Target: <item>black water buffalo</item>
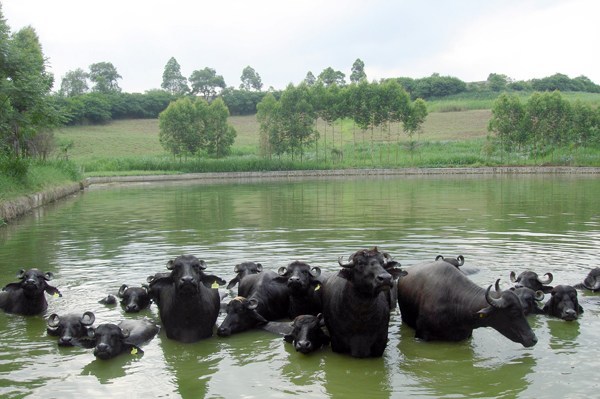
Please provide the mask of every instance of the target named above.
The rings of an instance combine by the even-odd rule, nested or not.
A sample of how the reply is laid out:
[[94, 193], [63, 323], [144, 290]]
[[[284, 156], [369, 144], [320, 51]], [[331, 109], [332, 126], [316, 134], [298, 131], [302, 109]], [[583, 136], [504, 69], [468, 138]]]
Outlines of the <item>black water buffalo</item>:
[[569, 321], [576, 320], [583, 311], [583, 310], [578, 301], [577, 291], [574, 287], [567, 285], [557, 285], [552, 290], [550, 299], [545, 304], [543, 310], [547, 315], [558, 317], [564, 320]]
[[53, 336], [58, 336], [58, 346], [80, 346], [88, 348], [93, 346], [93, 341], [89, 340], [88, 331], [89, 329], [95, 321], [95, 314], [89, 311], [87, 311], [82, 314], [69, 314], [61, 316], [55, 313], [49, 316], [47, 320], [47, 334]]
[[342, 269], [328, 279], [323, 285], [323, 314], [326, 326], [330, 334], [332, 350], [341, 353], [348, 353], [354, 357], [381, 357], [387, 344], [387, 337], [390, 314], [390, 297], [388, 292], [393, 285], [394, 278], [400, 277], [405, 272], [395, 267], [396, 263], [386, 254], [381, 252], [376, 248], [360, 250], [349, 257], [348, 262], [344, 264], [340, 258], [338, 262]]
[[62, 296], [57, 288], [51, 286], [46, 282], [51, 280], [53, 276], [52, 272], [44, 273], [34, 268], [29, 270], [20, 270], [16, 277], [22, 281], [15, 283], [8, 283], [0, 292], [0, 306], [5, 312], [26, 315], [35, 315], [43, 313], [47, 308], [48, 304], [44, 294], [45, 292], [54, 296]]
[[520, 301], [524, 312], [526, 316], [532, 314], [544, 314], [543, 309], [537, 304], [543, 300], [545, 295], [541, 290], [535, 291], [526, 287], [512, 287], [509, 289], [516, 294]]
[[226, 288], [231, 289], [242, 280], [245, 276], [262, 272], [263, 269], [262, 264], [253, 262], [243, 262], [238, 264], [234, 267], [234, 271], [237, 275], [232, 279], [230, 280]]
[[151, 298], [158, 306], [161, 320], [168, 338], [187, 343], [196, 341], [212, 336], [214, 327], [220, 308], [220, 300], [218, 286], [227, 283], [217, 276], [205, 274], [206, 263], [192, 255], [183, 255], [167, 262], [167, 269], [172, 270], [169, 274], [159, 273], [149, 278], [149, 290]]
[[313, 352], [325, 346], [329, 345], [330, 341], [330, 337], [323, 331], [324, 325], [323, 315], [319, 313], [318, 315], [300, 315], [295, 318], [291, 324], [292, 330], [290, 333], [284, 335], [284, 340], [294, 345], [295, 350], [301, 353], [306, 354]]
[[[124, 283], [120, 288], [117, 294], [120, 299], [120, 303], [126, 313], [136, 313], [151, 306], [151, 300], [147, 286], [135, 287], [130, 287]], [[108, 296], [99, 301], [100, 303], [110, 305], [116, 304], [117, 300], [115, 296], [110, 293]]]
[[582, 283], [576, 285], [573, 287], [580, 289], [587, 289], [593, 292], [600, 291], [600, 267], [596, 267], [590, 271]]
[[545, 273], [546, 279], [541, 279], [536, 272], [529, 271], [521, 272], [517, 278], [515, 271], [511, 271], [510, 276], [510, 280], [514, 283], [516, 287], [525, 287], [533, 289], [535, 291], [539, 290], [545, 293], [549, 293], [553, 287], [548, 285], [552, 282], [553, 278], [552, 273]]
[[445, 258], [445, 257], [441, 255], [437, 255], [435, 259], [436, 261], [441, 259], [442, 260], [453, 265], [454, 266], [458, 268], [463, 265], [464, 265], [464, 256], [462, 255], [458, 255], [457, 258], [453, 258], [449, 257]]
[[238, 290], [238, 296], [230, 301], [227, 305], [227, 315], [217, 330], [218, 335], [224, 337], [257, 327], [267, 322], [288, 317], [289, 301], [289, 289], [286, 283], [281, 281], [278, 274], [272, 271], [266, 271], [259, 273], [246, 276], [240, 283]]
[[428, 341], [436, 340], [459, 341], [471, 337], [473, 329], [484, 327], [492, 327], [506, 337], [527, 347], [535, 346], [537, 339], [526, 319], [520, 300], [512, 290], [505, 290], [492, 297], [491, 285], [486, 290], [476, 285], [455, 267], [443, 261], [433, 261], [412, 266], [398, 283], [398, 295], [402, 321], [415, 330], [415, 337]]
[[292, 319], [297, 316], [306, 314], [317, 315], [322, 311], [321, 286], [326, 279], [321, 277], [321, 269], [318, 267], [312, 267], [307, 263], [299, 261], [295, 261], [286, 266], [280, 267], [278, 271], [279, 277], [276, 279], [286, 284], [289, 289], [290, 297], [290, 306], [288, 312], [288, 316]]
[[133, 354], [142, 352], [139, 346], [149, 341], [159, 332], [160, 328], [152, 322], [146, 319], [141, 319], [137, 320], [124, 320], [117, 324], [108, 323], [99, 325], [95, 328], [89, 328], [88, 333], [89, 337], [93, 339], [94, 343], [94, 348], [93, 353], [98, 359], [106, 360], [114, 357], [122, 353], [129, 352]]

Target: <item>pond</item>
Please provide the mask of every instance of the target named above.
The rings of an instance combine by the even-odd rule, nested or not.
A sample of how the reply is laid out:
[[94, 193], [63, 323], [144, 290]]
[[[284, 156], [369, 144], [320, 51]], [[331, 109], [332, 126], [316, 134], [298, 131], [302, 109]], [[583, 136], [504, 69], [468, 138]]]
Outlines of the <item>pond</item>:
[[594, 175], [524, 175], [478, 176], [453, 176], [321, 178], [294, 180], [236, 181], [92, 186], [84, 192], [44, 208], [0, 228], [0, 285], [14, 282], [17, 270], [35, 267], [55, 274], [51, 284], [62, 292], [62, 298], [48, 297], [49, 307], [44, 315], [27, 317], [0, 312], [0, 397], [76, 397], [255, 398], [321, 397], [338, 398], [442, 398], [587, 397], [600, 388], [597, 370], [600, 359], [600, 295], [578, 291], [584, 314], [573, 323], [538, 315], [527, 318], [538, 338], [537, 346], [525, 348], [489, 328], [475, 329], [472, 339], [457, 343], [424, 342], [414, 339], [414, 330], [402, 324], [398, 308], [391, 315], [388, 344], [382, 358], [358, 359], [332, 352], [329, 347], [307, 356], [298, 353], [278, 335], [260, 330], [184, 344], [168, 339], [163, 330], [136, 355], [126, 354], [108, 361], [96, 360], [90, 349], [57, 347], [57, 339], [46, 334], [47, 315], [94, 311], [97, 324], [143, 317], [159, 322], [156, 306], [137, 314], [125, 314], [121, 307], [98, 304], [99, 300], [123, 285], [141, 285], [150, 274], [166, 270], [167, 261], [181, 254], [192, 254], [206, 261], [208, 271], [229, 281], [236, 263], [256, 261], [273, 270], [299, 259], [327, 271], [338, 271], [337, 258], [374, 245], [391, 254], [405, 268], [441, 255], [465, 257], [465, 267], [477, 272], [468, 277], [484, 288], [501, 278], [501, 287], [510, 287], [509, 273], [529, 270], [554, 273], [554, 284], [579, 284], [590, 269], [600, 265], [600, 180]]

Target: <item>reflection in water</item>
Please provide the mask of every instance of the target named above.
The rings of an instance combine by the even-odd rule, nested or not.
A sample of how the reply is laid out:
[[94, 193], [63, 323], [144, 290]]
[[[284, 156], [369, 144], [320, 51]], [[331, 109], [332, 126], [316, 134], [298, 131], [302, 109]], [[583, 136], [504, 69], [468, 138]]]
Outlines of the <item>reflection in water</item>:
[[[465, 266], [479, 271], [468, 277], [483, 287], [500, 278], [505, 285], [511, 270], [530, 269], [539, 273], [551, 268], [556, 280], [564, 284], [577, 284], [597, 261], [597, 249], [600, 245], [600, 218], [597, 200], [600, 195], [600, 180], [595, 176], [554, 176], [436, 177], [323, 179], [211, 184], [133, 185], [91, 189], [0, 228], [0, 286], [13, 281], [16, 270], [33, 267], [56, 274], [52, 282], [64, 295], [60, 298], [48, 298], [48, 314], [94, 312], [97, 324], [144, 316], [159, 322], [156, 305], [138, 315], [125, 315], [119, 306], [107, 307], [97, 302], [125, 283], [134, 286], [144, 283], [148, 275], [164, 271], [167, 260], [187, 252], [205, 260], [211, 273], [230, 281], [236, 263], [255, 260], [271, 271], [300, 259], [327, 272], [338, 271], [337, 258], [374, 245], [389, 253], [406, 268], [441, 254], [464, 254]], [[485, 397], [582, 396], [597, 389], [595, 368], [588, 366], [590, 359], [600, 359], [600, 311], [598, 296], [582, 294], [583, 317], [573, 324], [539, 317], [528, 319], [539, 340], [534, 348], [522, 348], [493, 331], [475, 331], [472, 339], [460, 344], [416, 342], [413, 331], [401, 325], [399, 311], [392, 313], [388, 346], [380, 359], [356, 359], [333, 353], [329, 347], [304, 357], [278, 336], [258, 330], [225, 338], [214, 337], [189, 345], [167, 339], [163, 332], [146, 346], [140, 358], [120, 357], [104, 363], [95, 361], [92, 352], [80, 348], [60, 349], [45, 333], [45, 318], [0, 314], [0, 396], [73, 397], [84, 393], [90, 399], [117, 395], [135, 388], [140, 397], [315, 397], [348, 398], [361, 397]], [[557, 372], [569, 376], [569, 382], [555, 378]]]
[[516, 397], [527, 388], [528, 376], [532, 373], [536, 363], [535, 357], [528, 353], [514, 358], [498, 359], [481, 357], [474, 349], [470, 340], [456, 343], [436, 342], [428, 342], [407, 338], [415, 335], [414, 331], [405, 325], [401, 327], [402, 338], [398, 347], [404, 356], [404, 360], [399, 366], [402, 372], [412, 376], [416, 382], [417, 386], [428, 395], [434, 397]]

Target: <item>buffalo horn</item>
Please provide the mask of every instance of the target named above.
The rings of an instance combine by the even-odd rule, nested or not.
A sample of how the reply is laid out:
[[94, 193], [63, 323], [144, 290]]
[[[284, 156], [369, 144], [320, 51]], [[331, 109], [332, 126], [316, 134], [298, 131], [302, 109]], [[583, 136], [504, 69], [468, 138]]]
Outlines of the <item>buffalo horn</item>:
[[553, 277], [552, 273], [547, 273], [543, 276], [546, 276], [546, 278], [547, 279], [543, 280], [538, 277], [538, 281], [542, 284], [545, 285], [549, 284], [553, 281]]
[[205, 270], [207, 267], [207, 265], [205, 261], [204, 260], [200, 260], [199, 263], [200, 263], [199, 265], [201, 270]]
[[24, 279], [25, 275], [25, 271], [24, 269], [20, 269], [16, 276], [19, 279]]
[[174, 265], [174, 261], [172, 260], [170, 260], [168, 261], [166, 266], [168, 270], [173, 270]]
[[283, 266], [282, 266], [278, 269], [278, 273], [280, 276], [284, 276], [285, 275], [287, 271], [287, 267]]
[[85, 311], [80, 320], [82, 325], [88, 326], [94, 323], [95, 319], [95, 315], [91, 312], [89, 311]]
[[262, 272], [263, 268], [262, 264], [260, 263], [256, 263], [256, 268], [258, 272]]
[[490, 285], [487, 289], [485, 295], [486, 300], [492, 307], [497, 308], [502, 308], [504, 304], [504, 302], [501, 298], [499, 299], [493, 298], [490, 294], [490, 290], [491, 292], [492, 285]]
[[511, 271], [510, 274], [510, 278], [511, 282], [515, 283], [517, 282], [516, 277], [516, 273], [513, 271]]
[[48, 326], [54, 328], [58, 327], [58, 326], [60, 322], [60, 317], [55, 313], [54, 313], [50, 315], [47, 321]]
[[543, 291], [539, 290], [535, 292], [535, 297], [533, 298], [537, 301], [542, 301], [544, 299], [545, 295]]
[[436, 256], [435, 260], [437, 261], [441, 259], [441, 260], [445, 260], [444, 259], [443, 255], [440, 254]]
[[320, 276], [321, 272], [321, 269], [318, 267], [312, 267], [310, 271], [310, 273], [312, 277], [316, 277]]
[[464, 265], [464, 256], [462, 255], [458, 255], [457, 259], [458, 261], [458, 266], [460, 266]]
[[53, 273], [49, 272], [48, 272], [44, 274], [44, 278], [47, 282], [48, 281], [52, 280], [54, 276]]
[[240, 264], [236, 265], [235, 265], [234, 269], [234, 273], [238, 273], [240, 272], [239, 265]]
[[341, 256], [338, 258], [338, 262], [340, 266], [346, 268], [350, 268], [354, 267], [354, 263], [353, 260], [351, 260], [346, 264], [343, 263], [342, 259], [343, 257]]

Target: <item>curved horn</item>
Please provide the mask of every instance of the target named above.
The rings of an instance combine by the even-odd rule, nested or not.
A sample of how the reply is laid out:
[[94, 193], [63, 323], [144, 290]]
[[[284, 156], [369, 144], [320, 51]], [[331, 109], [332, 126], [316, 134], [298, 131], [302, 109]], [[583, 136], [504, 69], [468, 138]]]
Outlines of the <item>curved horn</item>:
[[542, 301], [544, 299], [545, 295], [543, 291], [539, 290], [535, 292], [534, 300], [535, 299], [537, 301]]
[[174, 265], [174, 261], [173, 260], [169, 260], [167, 263], [166, 268], [169, 270], [173, 270]]
[[443, 255], [440, 254], [436, 256], [435, 260], [437, 261], [441, 259], [441, 260], [445, 260], [444, 259]]
[[287, 271], [287, 267], [283, 266], [282, 266], [278, 269], [278, 273], [280, 276], [284, 276], [285, 275]]
[[256, 298], [252, 298], [248, 300], [248, 304], [247, 308], [251, 310], [253, 310], [257, 308], [258, 304], [258, 300]]
[[83, 313], [83, 314], [80, 321], [84, 326], [88, 326], [94, 323], [95, 319], [95, 315], [90, 311], [87, 311]]
[[239, 273], [240, 271], [239, 267], [240, 265], [238, 264], [236, 265], [235, 265], [234, 269], [234, 273]]
[[122, 298], [124, 294], [128, 287], [127, 284], [123, 284], [120, 288], [118, 292], [118, 296], [121, 298]]
[[350, 268], [354, 267], [354, 263], [353, 260], [349, 259], [349, 263], [345, 264], [344, 264], [342, 260], [343, 256], [341, 256], [338, 258], [338, 262], [340, 266], [346, 268]]
[[501, 298], [499, 299], [493, 298], [490, 294], [490, 290], [491, 292], [492, 285], [490, 285], [487, 289], [485, 295], [486, 300], [492, 307], [497, 308], [502, 308], [504, 304], [504, 302]]
[[47, 282], [48, 281], [52, 280], [54, 276], [52, 272], [48, 272], [44, 274], [44, 278]]
[[207, 265], [205, 261], [200, 259], [199, 264], [201, 270], [205, 270], [207, 267]]
[[549, 284], [553, 281], [553, 277], [552, 273], [549, 272], [543, 275], [547, 277], [546, 278], [545, 281], [538, 277], [538, 281], [542, 284], [545, 285]]
[[23, 279], [25, 277], [26, 271], [24, 269], [20, 269], [17, 273], [16, 277], [19, 279]]
[[511, 271], [510, 274], [510, 278], [511, 282], [515, 283], [517, 282], [516, 277], [516, 273], [513, 271]]
[[260, 263], [256, 263], [256, 269], [258, 272], [262, 272], [263, 268], [262, 264]]
[[312, 267], [310, 270], [310, 272], [311, 276], [316, 278], [316, 277], [320, 276], [321, 272], [321, 269], [318, 267]]
[[52, 313], [48, 318], [47, 322], [48, 326], [54, 328], [58, 327], [58, 326], [60, 322], [60, 318], [56, 313]]
[[494, 286], [495, 287], [495, 291], [499, 293], [500, 291], [501, 293], [500, 285], [499, 283], [500, 279], [497, 279]]
[[462, 255], [458, 255], [457, 259], [458, 263], [458, 266], [460, 266], [464, 265], [464, 256]]

